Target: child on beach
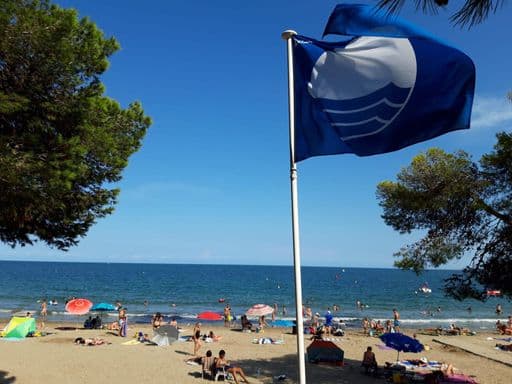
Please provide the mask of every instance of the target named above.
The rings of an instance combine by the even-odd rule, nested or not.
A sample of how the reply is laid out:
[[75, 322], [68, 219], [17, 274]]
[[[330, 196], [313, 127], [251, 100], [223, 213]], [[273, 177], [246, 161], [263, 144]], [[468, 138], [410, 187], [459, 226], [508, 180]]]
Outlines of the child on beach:
[[368, 335], [368, 331], [369, 327], [370, 326], [369, 321], [367, 317], [365, 317], [362, 321], [362, 326], [364, 335]]
[[262, 316], [260, 316], [258, 324], [258, 328], [260, 331], [263, 330], [264, 327], [268, 327], [268, 323], [266, 322], [265, 317], [263, 314]]
[[124, 337], [126, 337], [127, 333], [128, 326], [127, 325], [127, 317], [128, 316], [124, 315], [119, 319], [119, 336]]
[[400, 316], [399, 312], [395, 309], [393, 309], [393, 325], [395, 332], [400, 333]]
[[44, 328], [45, 326], [45, 322], [47, 315], [47, 304], [46, 299], [44, 299], [41, 304], [41, 309], [40, 313], [41, 317], [41, 328]]

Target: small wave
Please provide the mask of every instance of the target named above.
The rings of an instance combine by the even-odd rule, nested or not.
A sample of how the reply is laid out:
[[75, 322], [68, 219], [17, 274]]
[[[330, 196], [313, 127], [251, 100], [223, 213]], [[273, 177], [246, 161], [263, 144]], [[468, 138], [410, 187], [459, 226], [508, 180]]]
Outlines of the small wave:
[[429, 323], [442, 323], [440, 322], [449, 323], [495, 323], [498, 319], [486, 318], [435, 318], [433, 319], [401, 319], [400, 321], [403, 323], [413, 323], [411, 324], [417, 323], [419, 324], [424, 323], [428, 324]]
[[[145, 313], [129, 313], [129, 311], [126, 315], [129, 317], [143, 317], [147, 316], [151, 317], [152, 315]], [[106, 314], [111, 317], [117, 317], [119, 316], [117, 312], [110, 312]]]

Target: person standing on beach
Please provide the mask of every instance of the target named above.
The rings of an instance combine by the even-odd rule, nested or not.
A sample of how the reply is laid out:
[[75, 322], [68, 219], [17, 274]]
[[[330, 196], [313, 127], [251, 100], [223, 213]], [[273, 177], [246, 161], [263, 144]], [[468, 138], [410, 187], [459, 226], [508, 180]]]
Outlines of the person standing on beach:
[[44, 299], [41, 304], [41, 308], [40, 312], [41, 318], [41, 328], [44, 328], [45, 326], [45, 322], [47, 315], [47, 304], [46, 299]]
[[127, 321], [126, 308], [120, 306], [118, 310], [118, 314], [119, 332], [119, 336], [124, 337], [126, 337], [127, 333]]
[[365, 336], [368, 335], [368, 330], [370, 326], [370, 325], [369, 321], [367, 317], [366, 317], [362, 320], [362, 324], [363, 332]]
[[311, 307], [308, 306], [306, 309], [306, 319], [311, 320], [313, 316]]
[[224, 312], [224, 325], [225, 327], [229, 327], [230, 326], [231, 318], [231, 309], [229, 303], [225, 305]]
[[199, 322], [195, 324], [193, 329], [192, 340], [194, 344], [194, 356], [198, 356], [198, 354], [202, 344], [201, 341], [201, 322], [200, 324]]
[[395, 332], [399, 333], [400, 331], [400, 316], [399, 312], [395, 309], [393, 309], [393, 320], [394, 318], [393, 324], [395, 331]]
[[272, 318], [272, 322], [275, 321], [276, 316], [278, 312], [278, 307], [277, 303], [274, 303], [273, 306]]
[[119, 323], [119, 336], [124, 337], [128, 336], [127, 335], [128, 326], [127, 322], [128, 322], [126, 314], [124, 311], [122, 316], [120, 316]]

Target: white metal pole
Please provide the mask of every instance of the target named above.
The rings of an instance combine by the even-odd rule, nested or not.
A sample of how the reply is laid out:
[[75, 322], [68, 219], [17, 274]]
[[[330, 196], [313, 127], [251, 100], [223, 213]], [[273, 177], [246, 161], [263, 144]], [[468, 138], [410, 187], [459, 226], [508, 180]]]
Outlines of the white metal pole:
[[297, 180], [297, 171], [295, 161], [295, 127], [294, 104], [294, 98], [293, 47], [293, 36], [297, 34], [294, 30], [287, 30], [282, 33], [282, 38], [287, 41], [288, 77], [289, 122], [290, 168], [291, 187], [292, 215], [293, 250], [294, 258], [295, 286], [296, 316], [297, 344], [299, 384], [306, 384], [305, 356], [304, 345], [304, 334], [302, 310], [302, 293], [301, 274], [300, 251], [299, 228], [298, 203]]

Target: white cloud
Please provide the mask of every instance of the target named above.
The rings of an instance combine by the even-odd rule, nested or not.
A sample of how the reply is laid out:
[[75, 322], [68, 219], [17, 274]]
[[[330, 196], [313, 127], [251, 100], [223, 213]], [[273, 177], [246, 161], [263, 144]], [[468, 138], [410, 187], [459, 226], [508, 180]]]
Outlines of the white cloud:
[[476, 129], [493, 128], [499, 128], [501, 129], [508, 128], [503, 125], [512, 126], [512, 102], [505, 97], [505, 95], [502, 97], [475, 97], [472, 114], [471, 127]]

